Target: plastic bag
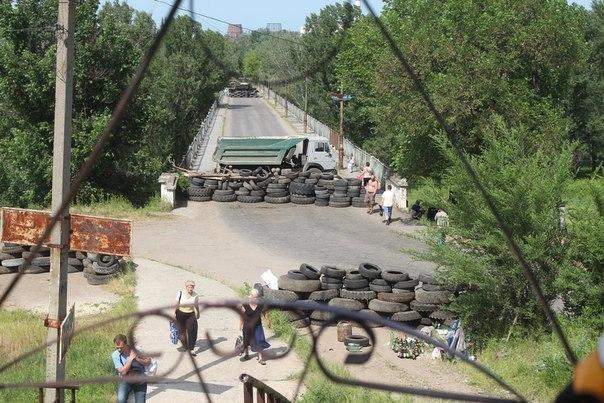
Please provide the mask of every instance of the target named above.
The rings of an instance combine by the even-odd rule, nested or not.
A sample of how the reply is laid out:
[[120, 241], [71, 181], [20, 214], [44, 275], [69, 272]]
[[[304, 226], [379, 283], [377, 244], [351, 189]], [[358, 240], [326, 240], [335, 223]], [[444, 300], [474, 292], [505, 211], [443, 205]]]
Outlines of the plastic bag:
[[269, 288], [274, 290], [278, 290], [278, 278], [274, 275], [270, 269], [261, 274], [261, 279], [266, 283]]

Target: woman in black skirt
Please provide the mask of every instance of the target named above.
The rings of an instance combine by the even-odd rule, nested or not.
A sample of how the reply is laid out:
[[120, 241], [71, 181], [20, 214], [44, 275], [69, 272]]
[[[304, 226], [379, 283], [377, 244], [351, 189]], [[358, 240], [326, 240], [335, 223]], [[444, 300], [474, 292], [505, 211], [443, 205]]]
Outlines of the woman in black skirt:
[[266, 365], [265, 358], [263, 351], [271, 346], [266, 340], [263, 329], [261, 317], [263, 308], [257, 304], [259, 293], [257, 289], [252, 289], [249, 296], [251, 302], [242, 305], [241, 309], [243, 316], [239, 329], [243, 331], [243, 339], [242, 352], [244, 355], [243, 360], [249, 360], [249, 353], [248, 348], [251, 347], [252, 352], [258, 352], [258, 360], [261, 365]]

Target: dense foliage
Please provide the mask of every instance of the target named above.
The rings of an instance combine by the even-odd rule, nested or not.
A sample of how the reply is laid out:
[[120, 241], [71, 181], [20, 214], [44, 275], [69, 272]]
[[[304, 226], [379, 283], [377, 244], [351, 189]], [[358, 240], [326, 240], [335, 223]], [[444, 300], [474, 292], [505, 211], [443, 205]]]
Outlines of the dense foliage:
[[[602, 226], [604, 222], [603, 179], [598, 170], [604, 159], [604, 1], [596, 0], [589, 11], [561, 0], [496, 1], [450, 0], [437, 2], [390, 0], [379, 17], [417, 72], [455, 134], [456, 144], [464, 151], [498, 206], [544, 290], [547, 300], [571, 316], [585, 316], [600, 328], [604, 303]], [[263, 80], [283, 80], [309, 71], [309, 113], [333, 127], [337, 127], [337, 109], [330, 103], [329, 94], [342, 89], [355, 97], [345, 108], [345, 135], [388, 164], [418, 188], [426, 205], [444, 207], [451, 217], [450, 240], [446, 246], [434, 245], [432, 258], [442, 264], [441, 276], [452, 286], [464, 291], [452, 307], [461, 313], [471, 333], [483, 337], [505, 335], [515, 323], [521, 328], [545, 326], [545, 320], [515, 258], [511, 254], [494, 219], [435, 120], [422, 101], [371, 16], [362, 16], [354, 11], [352, 24], [347, 7], [335, 4], [307, 18], [304, 35], [292, 34], [293, 43], [269, 36], [245, 43], [254, 77]], [[302, 106], [303, 79], [277, 89]], [[565, 203], [565, 227], [560, 229], [560, 207]], [[594, 178], [578, 181], [576, 173]]]
[[[136, 204], [143, 204], [156, 190], [156, 178], [169, 164], [169, 159], [179, 161], [216, 94], [227, 82], [226, 74], [208, 59], [205, 49], [210, 49], [217, 59], [231, 60], [231, 46], [222, 35], [206, 30], [186, 16], [179, 16], [175, 20], [136, 97], [130, 104], [120, 129], [114, 134], [84, 188], [77, 197], [80, 202], [103, 199], [109, 195], [123, 195]], [[57, 22], [57, 0], [20, 0], [0, 3], [0, 149], [3, 155], [0, 170], [0, 204], [13, 206], [48, 205], [50, 196], [53, 126], [56, 38], [52, 28]], [[81, 0], [76, 6], [76, 36], [72, 155], [72, 173], [81, 165], [107, 122], [118, 99], [132, 77], [139, 62], [158, 29], [149, 14], [136, 11], [124, 3], [105, 3], [99, 10], [99, 0]]]

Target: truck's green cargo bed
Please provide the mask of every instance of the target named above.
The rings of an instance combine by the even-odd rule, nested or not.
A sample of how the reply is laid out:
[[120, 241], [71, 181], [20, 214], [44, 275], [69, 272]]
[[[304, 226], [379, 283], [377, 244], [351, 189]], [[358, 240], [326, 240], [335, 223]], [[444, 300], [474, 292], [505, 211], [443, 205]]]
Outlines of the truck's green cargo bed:
[[239, 138], [228, 138], [224, 137], [219, 140], [218, 146], [214, 155], [214, 161], [222, 165], [231, 165], [235, 166], [250, 165], [260, 166], [264, 165], [275, 166], [279, 166], [290, 148], [305, 140], [305, 137], [271, 137]]

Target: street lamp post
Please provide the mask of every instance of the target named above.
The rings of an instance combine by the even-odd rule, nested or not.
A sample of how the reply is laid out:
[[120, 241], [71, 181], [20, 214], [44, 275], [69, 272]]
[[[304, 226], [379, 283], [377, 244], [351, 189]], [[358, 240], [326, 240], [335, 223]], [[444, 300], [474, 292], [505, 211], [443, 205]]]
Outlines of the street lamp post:
[[344, 120], [344, 103], [349, 101], [353, 98], [351, 95], [340, 93], [333, 93], [331, 97], [334, 102], [338, 102], [340, 110], [339, 132], [338, 141], [338, 169], [343, 169], [343, 158], [344, 148], [343, 144], [344, 138], [343, 126]]

